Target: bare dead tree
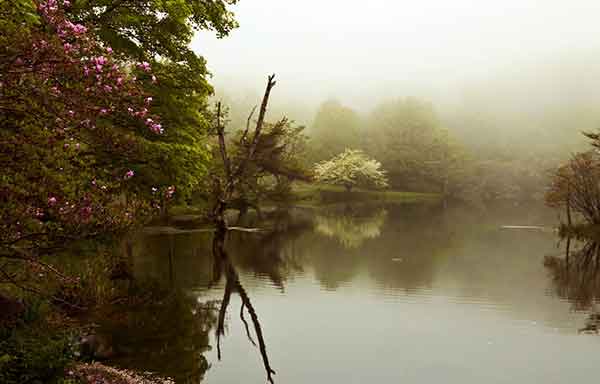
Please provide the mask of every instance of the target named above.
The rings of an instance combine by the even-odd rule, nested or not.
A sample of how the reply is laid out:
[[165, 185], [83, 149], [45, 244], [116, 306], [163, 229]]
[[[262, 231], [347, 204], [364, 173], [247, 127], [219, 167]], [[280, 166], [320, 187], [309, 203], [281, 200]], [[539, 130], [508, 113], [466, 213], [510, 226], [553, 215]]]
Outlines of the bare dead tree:
[[219, 149], [224, 168], [224, 182], [217, 182], [215, 189], [216, 201], [212, 211], [212, 215], [217, 231], [227, 231], [227, 224], [224, 214], [244, 175], [249, 164], [253, 161], [264, 124], [270, 96], [272, 90], [276, 83], [274, 79], [276, 75], [269, 75], [267, 84], [260, 108], [253, 134], [251, 139], [247, 138], [250, 134], [250, 125], [255, 109], [253, 109], [248, 118], [246, 128], [241, 137], [240, 142], [246, 149], [245, 153], [234, 167], [231, 156], [227, 149], [225, 135], [225, 129], [221, 121], [221, 103], [217, 104], [216, 124], [215, 124], [219, 145]]

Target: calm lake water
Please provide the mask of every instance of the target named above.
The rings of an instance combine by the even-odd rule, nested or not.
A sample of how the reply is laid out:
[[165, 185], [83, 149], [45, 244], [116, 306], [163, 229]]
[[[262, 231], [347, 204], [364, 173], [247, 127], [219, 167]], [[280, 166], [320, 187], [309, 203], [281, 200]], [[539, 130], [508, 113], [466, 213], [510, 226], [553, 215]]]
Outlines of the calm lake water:
[[[530, 206], [502, 206], [483, 209], [441, 206], [431, 203], [383, 206], [343, 206], [314, 209], [296, 209], [273, 213], [258, 233], [231, 232], [226, 239], [227, 263], [214, 259], [210, 232], [196, 231], [162, 232], [150, 230], [138, 237], [133, 245], [134, 269], [137, 278], [151, 280], [183, 292], [182, 304], [154, 308], [129, 328], [111, 331], [117, 342], [129, 344], [128, 354], [115, 357], [115, 364], [149, 369], [173, 376], [180, 382], [229, 383], [263, 383], [268, 380], [251, 310], [256, 315], [269, 364], [276, 372], [275, 383], [561, 383], [589, 382], [596, 375], [600, 361], [600, 337], [592, 332], [597, 290], [578, 277], [575, 289], [558, 276], [560, 269], [543, 265], [546, 256], [561, 256], [565, 249], [551, 229], [506, 229], [501, 226], [555, 226], [557, 213]], [[220, 311], [223, 316], [223, 334], [216, 343]], [[220, 305], [226, 290], [230, 290], [225, 312]], [[244, 318], [239, 317], [242, 298], [251, 303], [244, 308]]]

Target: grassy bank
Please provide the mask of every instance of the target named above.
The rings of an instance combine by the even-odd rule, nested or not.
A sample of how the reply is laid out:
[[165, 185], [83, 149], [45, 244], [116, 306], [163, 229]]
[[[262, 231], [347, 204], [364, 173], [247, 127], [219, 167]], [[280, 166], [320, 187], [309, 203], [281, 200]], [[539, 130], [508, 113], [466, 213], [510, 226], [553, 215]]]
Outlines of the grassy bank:
[[300, 205], [311, 205], [326, 204], [344, 202], [367, 202], [404, 203], [427, 202], [440, 200], [441, 196], [435, 193], [427, 193], [384, 190], [371, 190], [356, 188], [349, 192], [342, 187], [338, 186], [301, 183], [294, 184], [293, 192], [294, 198]]

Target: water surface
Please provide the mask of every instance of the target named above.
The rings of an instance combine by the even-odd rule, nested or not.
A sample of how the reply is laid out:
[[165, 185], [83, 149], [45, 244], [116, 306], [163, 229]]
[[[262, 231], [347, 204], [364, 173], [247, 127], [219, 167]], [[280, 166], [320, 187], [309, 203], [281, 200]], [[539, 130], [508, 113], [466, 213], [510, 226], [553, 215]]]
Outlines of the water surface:
[[[174, 336], [163, 337], [161, 343], [141, 349], [137, 359], [121, 359], [129, 365], [140, 365], [140, 355], [156, 355], [154, 370], [175, 376], [179, 382], [236, 383], [264, 383], [268, 378], [251, 314], [246, 305], [243, 319], [239, 316], [243, 298], [248, 300], [259, 324], [269, 365], [276, 371], [275, 383], [303, 383], [558, 383], [587, 382], [597, 369], [600, 338], [591, 332], [583, 332], [595, 312], [596, 290], [583, 303], [562, 285], [555, 269], [544, 267], [544, 258], [563, 256], [552, 228], [556, 217], [553, 212], [526, 205], [508, 205], [478, 209], [462, 207], [444, 208], [433, 203], [387, 206], [341, 206], [325, 208], [284, 210], [271, 214], [259, 233], [230, 233], [225, 242], [227, 265], [214, 259], [211, 233], [194, 231], [165, 234], [144, 233], [134, 245], [134, 268], [137, 278], [157, 281], [183, 292], [190, 305], [179, 306], [177, 310], [155, 308], [154, 313], [166, 328], [179, 329]], [[219, 311], [225, 290], [230, 290], [222, 331], [217, 345]], [[188, 329], [198, 330], [201, 348], [190, 346], [186, 338], [197, 337]], [[503, 228], [510, 226], [544, 226], [549, 229]], [[239, 285], [227, 284], [232, 275]], [[173, 359], [180, 359], [187, 364], [174, 364]], [[181, 316], [182, 309], [193, 315]], [[167, 353], [176, 344], [176, 353]]]

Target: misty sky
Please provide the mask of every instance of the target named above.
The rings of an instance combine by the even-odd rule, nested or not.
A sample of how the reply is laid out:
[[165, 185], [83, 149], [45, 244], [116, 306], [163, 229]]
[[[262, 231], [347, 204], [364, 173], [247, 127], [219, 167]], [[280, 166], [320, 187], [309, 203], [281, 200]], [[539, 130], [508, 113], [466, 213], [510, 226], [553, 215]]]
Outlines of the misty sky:
[[[441, 93], [448, 92], [466, 82], [517, 70], [521, 66], [535, 66], [553, 58], [573, 52], [590, 52], [600, 48], [600, 0], [594, 0], [384, 0], [242, 0], [233, 9], [241, 26], [228, 37], [221, 40], [206, 32], [196, 35], [192, 47], [207, 59], [214, 83], [261, 89], [267, 73], [275, 72], [286, 95], [324, 99], [334, 96], [349, 103], [360, 102], [361, 96], [377, 94], [378, 90], [391, 88], [420, 89]], [[405, 93], [399, 89], [395, 91], [399, 96]]]

